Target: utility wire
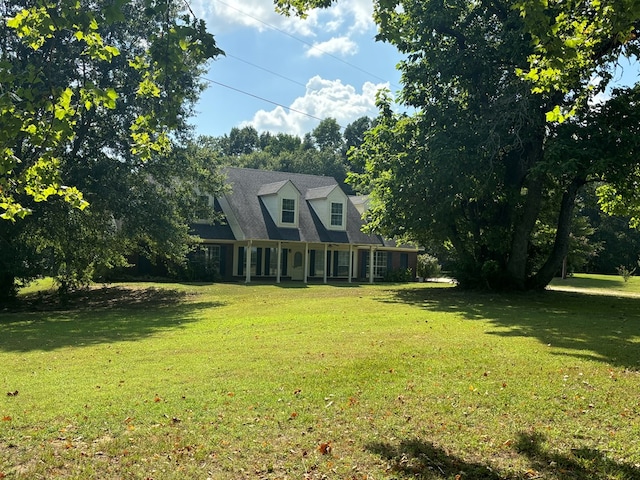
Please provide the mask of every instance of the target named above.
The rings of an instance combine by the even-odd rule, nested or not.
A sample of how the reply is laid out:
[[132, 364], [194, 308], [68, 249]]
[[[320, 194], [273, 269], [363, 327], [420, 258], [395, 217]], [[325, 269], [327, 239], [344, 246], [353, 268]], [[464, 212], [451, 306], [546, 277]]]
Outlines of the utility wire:
[[[257, 95], [253, 94], [232, 86], [204, 77], [200, 77], [201, 79], [213, 84], [226, 88], [262, 101], [270, 104], [278, 106], [287, 110], [291, 112], [299, 114], [315, 120], [322, 121], [326, 119], [324, 119], [282, 104], [276, 102]], [[338, 125], [341, 130], [345, 128], [339, 125]]]
[[236, 56], [226, 53], [225, 52], [225, 56], [239, 61], [249, 65], [255, 68], [259, 69], [276, 76], [303, 87], [306, 87], [306, 85], [302, 83], [278, 73], [248, 61]]
[[[219, 3], [231, 9], [256, 21], [269, 28], [279, 32], [295, 40], [308, 46], [312, 49], [316, 49], [323, 54], [328, 56], [339, 62], [344, 64], [367, 75], [383, 82], [388, 82], [388, 80], [365, 70], [358, 66], [344, 60], [330, 53], [325, 51], [309, 42], [285, 31], [258, 18], [254, 16], [228, 4], [221, 0], [215, 0]], [[398, 86], [389, 82], [392, 85], [396, 88], [400, 88]]]

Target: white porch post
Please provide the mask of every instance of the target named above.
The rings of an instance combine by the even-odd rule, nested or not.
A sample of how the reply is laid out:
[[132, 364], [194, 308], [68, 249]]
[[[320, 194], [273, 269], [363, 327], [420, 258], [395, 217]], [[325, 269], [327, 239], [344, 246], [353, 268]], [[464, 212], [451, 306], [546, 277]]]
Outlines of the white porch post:
[[245, 254], [246, 265], [245, 266], [245, 283], [250, 283], [251, 279], [251, 259], [252, 241], [250, 240], [249, 239]]
[[309, 264], [308, 266], [309, 258], [309, 252], [308, 243], [305, 242], [305, 247], [304, 268], [304, 283], [306, 284], [308, 280], [308, 274]]
[[348, 276], [349, 274], [348, 283], [352, 283], [353, 271], [353, 246], [351, 243], [349, 246], [349, 269]]
[[323, 270], [324, 274], [323, 279], [323, 283], [326, 284], [327, 282], [327, 278], [328, 274], [327, 270], [328, 270], [327, 266], [328, 254], [328, 244], [325, 243], [324, 248], [324, 265]]
[[282, 242], [278, 241], [277, 252], [277, 276], [276, 283], [280, 284], [281, 280], [281, 269], [282, 249]]
[[369, 258], [369, 283], [374, 283], [374, 250], [373, 246], [370, 247]]

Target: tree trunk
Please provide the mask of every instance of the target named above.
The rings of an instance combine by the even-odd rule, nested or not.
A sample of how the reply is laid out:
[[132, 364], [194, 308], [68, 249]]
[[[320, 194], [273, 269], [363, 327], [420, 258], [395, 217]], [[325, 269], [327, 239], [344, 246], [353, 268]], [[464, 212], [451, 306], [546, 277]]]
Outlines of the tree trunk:
[[16, 289], [15, 280], [15, 276], [8, 272], [0, 272], [0, 304], [7, 303], [10, 301], [14, 300], [17, 293]]
[[526, 288], [527, 267], [529, 244], [532, 231], [539, 215], [543, 196], [542, 180], [538, 178], [532, 180], [528, 186], [527, 196], [522, 214], [514, 226], [513, 236], [511, 242], [510, 252], [506, 268], [509, 276], [514, 283], [513, 287], [517, 289], [522, 290]]
[[561, 267], [562, 263], [568, 252], [571, 225], [577, 192], [586, 183], [583, 178], [575, 177], [563, 195], [559, 214], [555, 239], [553, 248], [545, 263], [535, 275], [528, 281], [528, 288], [533, 289], [543, 289], [549, 284]]
[[525, 153], [521, 167], [521, 181], [515, 184], [514, 188], [527, 190], [525, 202], [521, 212], [514, 212], [511, 243], [506, 268], [506, 273], [513, 283], [511, 287], [520, 290], [527, 289], [527, 268], [531, 235], [541, 210], [544, 190], [544, 179], [542, 175], [536, 174], [531, 171], [544, 159], [544, 147], [546, 135], [546, 118], [543, 113], [547, 109], [539, 108], [531, 116], [528, 123], [530, 131], [528, 141], [522, 146]]

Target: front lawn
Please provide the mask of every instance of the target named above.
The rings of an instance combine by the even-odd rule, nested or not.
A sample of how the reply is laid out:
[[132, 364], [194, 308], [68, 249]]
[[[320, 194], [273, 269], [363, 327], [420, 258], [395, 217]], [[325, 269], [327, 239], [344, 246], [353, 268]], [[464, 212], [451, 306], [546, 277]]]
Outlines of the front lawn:
[[[576, 277], [542, 294], [498, 295], [459, 292], [445, 284], [370, 285], [219, 285], [137, 284], [99, 288], [61, 307], [30, 294], [30, 305], [22, 311], [0, 311], [0, 478], [210, 479], [638, 479], [640, 470], [640, 300], [620, 277]], [[584, 289], [595, 285], [609, 294]]]

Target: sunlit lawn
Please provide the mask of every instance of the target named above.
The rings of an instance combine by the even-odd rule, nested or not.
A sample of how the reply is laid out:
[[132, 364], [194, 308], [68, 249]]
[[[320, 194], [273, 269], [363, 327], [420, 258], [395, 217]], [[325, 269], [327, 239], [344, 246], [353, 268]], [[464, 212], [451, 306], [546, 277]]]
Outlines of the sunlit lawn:
[[568, 290], [516, 295], [468, 294], [441, 284], [306, 286], [137, 284], [100, 288], [57, 309], [30, 293], [30, 307], [18, 312], [0, 311], [0, 478], [199, 479], [409, 479], [640, 479], [640, 297], [640, 282], [614, 277], [578, 276], [552, 286]]

